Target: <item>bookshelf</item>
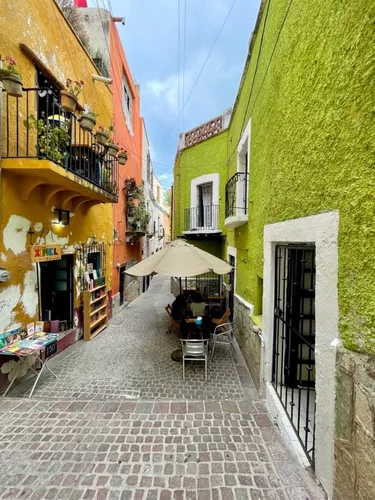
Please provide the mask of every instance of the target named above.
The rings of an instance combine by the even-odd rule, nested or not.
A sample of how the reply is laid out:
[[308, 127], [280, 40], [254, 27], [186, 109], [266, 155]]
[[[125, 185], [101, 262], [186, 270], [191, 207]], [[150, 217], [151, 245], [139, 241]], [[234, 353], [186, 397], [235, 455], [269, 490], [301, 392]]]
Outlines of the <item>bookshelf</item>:
[[108, 326], [108, 301], [106, 289], [106, 284], [94, 287], [92, 290], [83, 291], [84, 309], [84, 340], [91, 340]]

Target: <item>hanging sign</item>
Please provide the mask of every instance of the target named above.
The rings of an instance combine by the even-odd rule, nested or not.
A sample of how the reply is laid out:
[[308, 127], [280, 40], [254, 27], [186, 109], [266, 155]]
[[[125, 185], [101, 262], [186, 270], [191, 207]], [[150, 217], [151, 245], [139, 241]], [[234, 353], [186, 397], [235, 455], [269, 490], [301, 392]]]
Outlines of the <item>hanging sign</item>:
[[43, 262], [57, 260], [61, 260], [61, 245], [32, 245], [30, 248], [30, 254], [31, 262]]

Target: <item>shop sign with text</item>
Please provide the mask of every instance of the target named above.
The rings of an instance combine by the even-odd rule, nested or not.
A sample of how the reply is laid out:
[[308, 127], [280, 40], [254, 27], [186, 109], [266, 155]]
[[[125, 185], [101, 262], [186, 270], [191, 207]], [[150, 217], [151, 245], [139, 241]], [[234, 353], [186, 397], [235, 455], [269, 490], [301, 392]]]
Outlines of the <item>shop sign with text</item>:
[[43, 262], [55, 260], [61, 260], [61, 245], [32, 245], [30, 248], [30, 252], [31, 262]]

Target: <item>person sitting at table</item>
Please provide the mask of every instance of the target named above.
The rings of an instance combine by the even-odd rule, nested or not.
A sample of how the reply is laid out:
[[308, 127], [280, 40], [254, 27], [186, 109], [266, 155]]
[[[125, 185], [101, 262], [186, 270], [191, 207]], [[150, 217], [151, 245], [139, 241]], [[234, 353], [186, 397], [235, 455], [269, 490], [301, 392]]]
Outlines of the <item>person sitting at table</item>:
[[172, 304], [171, 308], [171, 312], [173, 319], [177, 321], [181, 321], [182, 319], [183, 310], [185, 306], [185, 300], [184, 296], [180, 294], [176, 298]]
[[209, 306], [203, 300], [203, 298], [201, 294], [197, 292], [193, 295], [192, 299], [193, 301], [191, 305], [191, 309], [193, 317], [201, 316], [205, 316], [206, 308]]

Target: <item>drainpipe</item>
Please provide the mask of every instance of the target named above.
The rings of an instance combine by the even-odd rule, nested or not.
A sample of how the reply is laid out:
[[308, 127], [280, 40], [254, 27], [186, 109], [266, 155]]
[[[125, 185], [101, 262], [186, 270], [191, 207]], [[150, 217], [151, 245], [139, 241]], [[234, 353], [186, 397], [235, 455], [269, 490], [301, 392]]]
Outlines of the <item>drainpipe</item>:
[[257, 336], [258, 336], [261, 342], [261, 349], [260, 370], [260, 386], [259, 391], [262, 396], [263, 391], [264, 381], [264, 365], [265, 357], [264, 353], [265, 349], [265, 342], [264, 338], [262, 334], [262, 331], [259, 326], [255, 325], [254, 324], [252, 328], [254, 332]]

